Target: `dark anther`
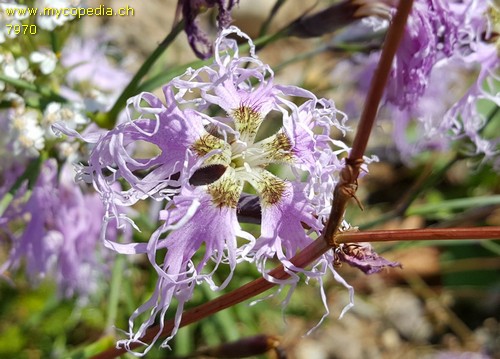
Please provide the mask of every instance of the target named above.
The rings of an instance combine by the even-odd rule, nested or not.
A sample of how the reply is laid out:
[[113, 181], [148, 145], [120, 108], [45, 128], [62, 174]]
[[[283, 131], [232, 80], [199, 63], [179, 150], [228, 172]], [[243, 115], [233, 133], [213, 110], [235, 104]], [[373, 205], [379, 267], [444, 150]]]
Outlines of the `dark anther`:
[[194, 186], [198, 186], [210, 184], [218, 180], [225, 172], [226, 166], [218, 164], [214, 164], [201, 168], [194, 172], [194, 173], [189, 180], [189, 183]]
[[238, 202], [237, 211], [238, 220], [241, 222], [248, 223], [261, 224], [261, 211], [260, 200], [258, 196], [243, 193], [240, 198]]

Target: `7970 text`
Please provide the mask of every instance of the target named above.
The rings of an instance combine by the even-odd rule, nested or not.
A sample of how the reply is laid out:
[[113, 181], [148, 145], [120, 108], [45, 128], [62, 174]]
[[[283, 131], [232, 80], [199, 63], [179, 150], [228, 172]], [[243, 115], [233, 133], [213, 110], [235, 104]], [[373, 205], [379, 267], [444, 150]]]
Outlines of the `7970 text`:
[[26, 34], [35, 35], [37, 31], [37, 29], [36, 25], [32, 24], [30, 25], [22, 24], [11, 25], [13, 24], [7, 24], [6, 26], [8, 30], [7, 33], [9, 35], [12, 33], [17, 35], [23, 33], [21, 34]]

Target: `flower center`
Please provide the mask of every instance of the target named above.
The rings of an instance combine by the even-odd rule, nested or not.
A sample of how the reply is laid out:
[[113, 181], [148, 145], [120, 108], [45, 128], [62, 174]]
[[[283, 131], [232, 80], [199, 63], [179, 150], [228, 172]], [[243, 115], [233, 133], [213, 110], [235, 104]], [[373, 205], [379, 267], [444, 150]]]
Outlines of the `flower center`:
[[221, 163], [227, 167], [223, 175], [208, 186], [208, 191], [211, 195], [215, 206], [236, 208], [243, 186], [244, 182], [248, 182], [259, 193], [262, 206], [275, 204], [280, 201], [286, 188], [286, 182], [265, 169], [270, 163], [291, 163], [293, 159], [293, 146], [291, 141], [285, 133], [281, 131], [259, 142], [254, 142], [256, 134], [263, 120], [262, 116], [252, 107], [241, 106], [231, 113], [239, 137], [231, 140], [229, 143], [208, 133], [197, 140], [192, 147], [198, 156], [204, 156], [212, 152], [216, 152], [203, 163], [208, 166]]

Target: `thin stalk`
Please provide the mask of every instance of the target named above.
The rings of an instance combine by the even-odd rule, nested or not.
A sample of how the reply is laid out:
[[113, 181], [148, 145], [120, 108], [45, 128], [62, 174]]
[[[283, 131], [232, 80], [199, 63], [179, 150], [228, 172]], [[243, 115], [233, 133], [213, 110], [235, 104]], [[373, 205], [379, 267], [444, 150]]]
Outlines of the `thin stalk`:
[[299, 54], [296, 56], [281, 63], [273, 68], [274, 72], [277, 73], [284, 69], [285, 67], [295, 63], [298, 62], [309, 59], [322, 53], [330, 49], [330, 47], [328, 46], [321, 46], [317, 48], [308, 52], [303, 53]]
[[365, 17], [374, 16], [390, 18], [390, 8], [380, 3], [372, 4], [367, 1], [363, 1], [343, 0], [345, 1], [336, 2], [330, 6], [322, 10], [311, 15], [307, 15], [308, 11], [287, 26], [287, 31], [290, 35], [304, 38], [317, 37], [334, 32], [351, 24]]
[[388, 242], [395, 241], [399, 242], [404, 241], [442, 240], [462, 240], [475, 239], [479, 240], [492, 239], [500, 239], [500, 226], [492, 227], [451, 228], [421, 229], [389, 230], [366, 231], [360, 232], [347, 232], [339, 233], [336, 237], [337, 243], [381, 242]]
[[188, 68], [199, 68], [202, 66], [208, 65], [214, 60], [211, 59], [207, 60], [196, 60], [189, 63], [173, 67], [166, 71], [162, 71], [162, 72], [152, 76], [139, 85], [137, 92], [138, 93], [145, 91], [151, 91], [160, 87], [168, 82], [174, 78], [174, 77], [182, 75], [186, 70]]
[[[456, 259], [445, 262], [440, 264], [440, 275], [460, 272], [473, 271], [494, 271], [498, 273], [500, 270], [500, 261], [495, 257], [488, 258], [482, 257], [477, 258]], [[485, 243], [491, 243], [486, 241], [482, 241]]]
[[292, 58], [282, 62], [273, 68], [274, 72], [277, 73], [284, 69], [287, 66], [311, 58], [320, 54], [328, 51], [351, 52], [361, 52], [365, 51], [369, 49], [366, 45], [348, 44], [337, 44], [334, 46], [330, 45], [326, 45], [320, 46], [312, 50], [307, 52], [301, 53]]
[[24, 90], [32, 91], [34, 92], [38, 92], [38, 87], [34, 84], [21, 79], [18, 79], [12, 78], [3, 74], [0, 74], [0, 81], [2, 81], [14, 86], [17, 88]]
[[55, 54], [59, 53], [60, 47], [60, 42], [57, 35], [55, 31], [51, 31], [49, 37], [50, 35], [50, 39], [52, 50]]
[[276, 0], [276, 2], [271, 10], [269, 15], [262, 25], [259, 32], [259, 37], [266, 35], [269, 28], [270, 24], [275, 16], [279, 10], [284, 4], [287, 0]]
[[412, 8], [413, 0], [407, 0], [405, 1], [400, 1], [398, 7], [397, 12], [389, 29], [383, 47], [380, 60], [371, 82], [370, 87], [357, 130], [349, 158], [352, 161], [363, 158], [372, 128], [375, 121], [381, 99], [382, 99], [392, 66], [392, 63], [402, 38], [408, 17]]
[[381, 58], [373, 77], [354, 140], [349, 156], [346, 160], [346, 164], [340, 174], [340, 180], [334, 190], [334, 198], [329, 219], [323, 233], [325, 239], [335, 246], [334, 235], [338, 230], [342, 221], [348, 200], [355, 197], [355, 193], [357, 189], [357, 179], [359, 175], [361, 166], [363, 162], [363, 158], [380, 103], [391, 69], [393, 60], [404, 33], [404, 29], [414, 0], [399, 1], [398, 9], [388, 32], [382, 49]]
[[140, 82], [160, 57], [171, 44], [184, 27], [184, 19], [178, 23], [166, 37], [158, 46], [155, 50], [146, 60], [142, 65], [118, 98], [110, 111], [102, 116], [98, 116], [96, 119], [96, 123], [101, 127], [109, 129], [114, 128], [118, 114], [125, 106], [127, 99], [135, 95]]
[[[346, 232], [336, 235], [336, 243], [382, 242], [393, 241], [438, 240], [451, 240], [474, 239], [478, 240], [489, 239], [500, 239], [500, 227], [478, 227], [474, 228], [434, 229], [402, 230], [388, 230], [357, 232]], [[184, 312], [180, 323], [181, 327], [194, 323], [213, 314], [242, 302], [266, 291], [276, 285], [261, 277], [231, 292]], [[303, 268], [310, 264], [333, 247], [320, 237], [290, 260], [295, 266]], [[126, 352], [125, 348], [110, 348], [105, 351], [92, 357], [92, 359], [107, 359], [114, 358]], [[270, 275], [279, 280], [287, 279], [290, 275], [286, 272], [282, 265], [270, 272]], [[151, 327], [141, 340], [146, 343], [151, 341], [158, 331], [159, 327]], [[174, 327], [174, 319], [165, 322], [161, 337], [165, 337]], [[140, 343], [135, 343], [130, 346], [131, 349], [141, 347]]]
[[[273, 34], [264, 36], [259, 38], [254, 41], [255, 49], [256, 52], [261, 51], [264, 47], [288, 36], [288, 35], [285, 28]], [[248, 44], [246, 44], [239, 48], [241, 48], [245, 49], [248, 48]], [[247, 63], [248, 67], [249, 63]]]
[[481, 242], [482, 247], [499, 256], [500, 256], [500, 244], [488, 241], [483, 241], [485, 242]]
[[116, 322], [117, 315], [118, 311], [119, 301], [121, 290], [121, 286], [123, 279], [123, 273], [125, 261], [125, 256], [117, 255], [114, 262], [112, 272], [110, 293], [107, 311], [108, 314], [106, 324], [106, 329], [107, 331], [111, 330]]
[[495, 205], [500, 205], [500, 195], [489, 195], [491, 196], [486, 196], [467, 198], [460, 198], [443, 201], [436, 203], [429, 203], [409, 208], [406, 212], [409, 215], [422, 215], [436, 212], [442, 210], [453, 210], [458, 209], [479, 207]]
[[483, 127], [479, 130], [479, 134], [484, 134], [485, 131], [488, 126], [492, 121], [498, 113], [500, 110], [500, 106], [497, 105], [491, 110]]
[[0, 80], [13, 86], [19, 89], [24, 90], [31, 91], [37, 93], [43, 97], [56, 101], [64, 103], [68, 101], [65, 98], [57, 94], [48, 88], [39, 86], [21, 79], [12, 78], [3, 74], [0, 74]]
[[438, 182], [442, 180], [444, 175], [452, 165], [456, 162], [457, 158], [456, 157], [449, 161], [443, 166], [436, 171], [433, 168], [435, 164], [434, 161], [427, 164], [422, 170], [420, 175], [412, 185], [409, 189], [396, 204], [394, 209], [395, 213], [399, 216], [403, 216], [409, 207], [420, 194], [426, 189], [437, 184]]

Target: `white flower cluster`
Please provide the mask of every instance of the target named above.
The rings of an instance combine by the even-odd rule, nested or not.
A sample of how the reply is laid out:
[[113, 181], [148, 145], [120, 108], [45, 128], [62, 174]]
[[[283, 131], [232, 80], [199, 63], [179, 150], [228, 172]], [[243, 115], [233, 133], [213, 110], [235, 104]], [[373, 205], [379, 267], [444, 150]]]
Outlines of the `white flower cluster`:
[[[20, 57], [16, 58], [9, 52], [7, 53], [0, 53], [0, 73], [10, 78], [15, 79], [21, 79], [30, 82], [34, 81], [35, 77], [29, 67], [29, 61], [24, 57]], [[6, 83], [0, 80], [0, 91], [6, 91], [7, 89]]]
[[12, 140], [13, 156], [26, 155], [30, 157], [35, 157], [39, 155], [39, 151], [42, 150], [45, 144], [44, 132], [38, 122], [39, 113], [36, 110], [30, 109], [22, 108], [14, 110], [10, 118], [9, 136]]
[[[70, 129], [80, 129], [90, 121], [84, 116], [85, 110], [82, 101], [76, 101], [66, 104], [52, 102], [41, 109], [31, 108], [29, 100], [26, 96], [22, 86], [14, 86], [14, 80], [20, 80], [25, 83], [38, 85], [48, 79], [47, 75], [53, 75], [60, 61], [54, 52], [44, 47], [37, 48], [37, 50], [23, 56], [16, 56], [11, 52], [5, 51], [0, 53], [0, 74], [4, 76], [4, 81], [0, 81], [0, 101], [10, 104], [9, 109], [1, 111], [3, 127], [1, 143], [7, 145], [9, 149], [7, 155], [24, 158], [32, 158], [38, 156], [46, 145], [47, 141], [56, 139], [51, 127], [55, 122], [64, 121]], [[61, 158], [65, 159], [73, 155], [78, 147], [72, 143], [57, 146]]]
[[[29, 56], [29, 60], [25, 57], [22, 56], [16, 57], [10, 52], [0, 53], [0, 74], [1, 74], [15, 80], [23, 80], [31, 83], [35, 81], [36, 77], [34, 74], [38, 69], [44, 75], [50, 74], [55, 70], [58, 60], [56, 55], [51, 51], [47, 49], [40, 49], [42, 50], [32, 52]], [[8, 93], [9, 89], [4, 81], [0, 81], [0, 91]]]
[[[55, 137], [51, 127], [53, 123], [60, 121], [65, 122], [70, 129], [82, 128], [82, 125], [88, 124], [88, 120], [83, 114], [82, 110], [73, 105], [65, 105], [55, 102], [49, 104], [46, 108], [43, 114], [38, 110], [27, 108], [19, 95], [11, 94], [7, 97], [15, 106], [3, 113], [7, 124], [7, 131], [5, 134], [7, 138], [2, 141], [8, 143], [11, 151], [11, 155], [32, 158], [38, 156], [48, 140], [53, 140]], [[63, 143], [59, 149], [59, 156], [65, 159], [74, 155], [78, 147], [71, 143]]]

